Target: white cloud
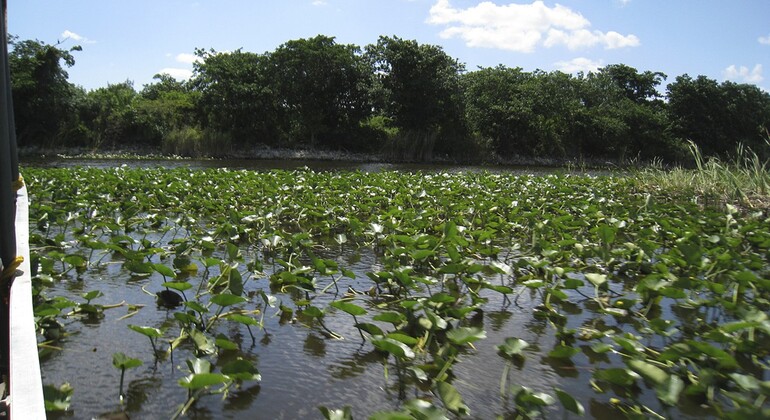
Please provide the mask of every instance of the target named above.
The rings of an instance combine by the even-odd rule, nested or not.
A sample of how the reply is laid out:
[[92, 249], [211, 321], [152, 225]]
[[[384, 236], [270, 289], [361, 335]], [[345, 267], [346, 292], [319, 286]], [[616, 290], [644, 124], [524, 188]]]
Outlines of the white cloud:
[[197, 61], [199, 61], [199, 57], [194, 54], [186, 53], [181, 53], [177, 55], [176, 54], [175, 60], [178, 62], [182, 63], [191, 64]]
[[64, 40], [71, 39], [78, 42], [87, 43], [95, 43], [95, 41], [92, 41], [87, 38], [69, 30], [65, 30], [60, 36]]
[[572, 50], [602, 45], [607, 49], [637, 46], [641, 43], [635, 35], [623, 35], [614, 31], [604, 32], [589, 29], [592, 24], [579, 13], [558, 4], [552, 7], [547, 6], [540, 0], [527, 4], [512, 3], [505, 5], [498, 5], [489, 1], [485, 1], [466, 9], [459, 9], [452, 6], [449, 0], [439, 0], [431, 7], [427, 24], [447, 26], [439, 35], [443, 38], [459, 37], [464, 40], [467, 46], [493, 48], [527, 53], [534, 52], [540, 44], [548, 48], [562, 45]]
[[579, 57], [568, 61], [561, 61], [554, 63], [557, 69], [566, 73], [573, 73], [582, 72], [584, 73], [593, 72], [605, 66], [603, 60], [593, 60], [583, 57]]
[[764, 79], [762, 75], [763, 67], [761, 64], [756, 64], [751, 70], [745, 66], [740, 66], [732, 65], [728, 67], [722, 72], [725, 79], [747, 83], [758, 83], [763, 81]]
[[314, 0], [312, 3], [313, 6], [324, 6], [328, 5], [328, 2], [324, 0]]
[[190, 79], [193, 74], [192, 70], [180, 68], [163, 68], [157, 73], [162, 74], [167, 74], [171, 76], [180, 81]]
[[768, 36], [764, 37], [760, 36], [758, 39], [759, 44], [770, 45], [770, 33]]

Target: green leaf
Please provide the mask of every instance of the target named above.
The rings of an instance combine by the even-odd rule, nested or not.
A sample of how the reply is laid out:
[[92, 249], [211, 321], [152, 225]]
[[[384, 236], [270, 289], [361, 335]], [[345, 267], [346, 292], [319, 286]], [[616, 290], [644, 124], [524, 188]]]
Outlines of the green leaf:
[[356, 323], [355, 327], [363, 331], [368, 333], [373, 336], [382, 336], [385, 334], [384, 333], [377, 325], [369, 323]]
[[580, 349], [574, 347], [563, 345], [556, 345], [553, 350], [548, 353], [548, 357], [556, 359], [568, 359], [577, 354], [580, 353]]
[[656, 387], [656, 394], [661, 401], [670, 406], [674, 406], [678, 403], [680, 394], [684, 390], [685, 386], [684, 382], [677, 375], [670, 375], [665, 382]]
[[187, 360], [186, 362], [191, 372], [195, 374], [206, 373], [211, 373], [211, 363], [205, 359], [195, 358], [192, 360]]
[[205, 334], [195, 329], [190, 329], [189, 334], [193, 341], [199, 353], [209, 355], [215, 354], [216, 352], [215, 341], [211, 339]]
[[219, 294], [213, 296], [210, 301], [215, 304], [224, 307], [242, 303], [248, 300], [244, 297], [227, 293], [223, 293]]
[[151, 327], [145, 326], [139, 326], [128, 324], [128, 328], [141, 334], [151, 338], [158, 338], [162, 336], [163, 332], [159, 329]]
[[215, 342], [216, 346], [224, 350], [238, 350], [239, 346], [235, 343], [226, 338], [225, 336], [220, 334], [220, 336], [219, 334], [215, 340]]
[[243, 281], [242, 276], [238, 270], [232, 269], [229, 274], [228, 289], [233, 295], [240, 296], [243, 294]]
[[616, 235], [617, 228], [607, 225], [602, 225], [598, 226], [595, 230], [600, 239], [603, 244], [609, 245], [614, 244]]
[[725, 351], [706, 343], [693, 340], [687, 340], [686, 343], [694, 348], [699, 352], [713, 358], [717, 361], [720, 368], [725, 369], [734, 369], [738, 368], [738, 364], [735, 358]]
[[385, 322], [390, 323], [396, 326], [406, 321], [406, 316], [399, 312], [391, 311], [383, 312], [374, 316], [372, 320]]
[[98, 297], [104, 296], [102, 292], [98, 290], [93, 290], [95, 291], [90, 291], [86, 293], [82, 294], [82, 296], [85, 300], [90, 301]]
[[65, 383], [58, 387], [51, 385], [44, 385], [43, 390], [45, 410], [50, 412], [65, 411], [69, 410], [71, 403], [71, 398], [74, 390], [69, 383]]
[[370, 341], [378, 350], [387, 352], [398, 358], [402, 359], [406, 358], [409, 359], [414, 358], [415, 355], [411, 348], [406, 345], [405, 344], [390, 338], [374, 338]]
[[203, 314], [208, 312], [208, 308], [195, 301], [187, 301], [182, 304], [196, 312]]
[[579, 416], [583, 416], [585, 412], [583, 405], [568, 393], [555, 387], [554, 391], [556, 392], [557, 397], [565, 409], [578, 415]]
[[463, 327], [449, 330], [446, 335], [452, 342], [458, 345], [466, 344], [482, 339], [486, 338], [486, 333], [483, 329], [476, 327]]
[[302, 314], [305, 316], [312, 318], [320, 318], [324, 316], [324, 312], [319, 308], [315, 306], [308, 306], [308, 307], [302, 310]]
[[364, 308], [355, 304], [344, 301], [338, 300], [331, 303], [330, 302], [330, 306], [343, 311], [349, 314], [354, 316], [358, 316], [366, 314], [368, 312]]
[[403, 333], [397, 332], [391, 332], [386, 335], [387, 338], [390, 338], [405, 344], [409, 346], [412, 346], [418, 343], [418, 339]]
[[164, 282], [166, 283], [162, 283], [162, 286], [167, 288], [176, 290], [180, 291], [184, 291], [189, 289], [193, 287], [190, 283], [184, 282]]
[[594, 353], [600, 354], [605, 353], [613, 349], [613, 345], [606, 343], [597, 342], [590, 346], [591, 351], [596, 352]]
[[528, 342], [519, 338], [508, 337], [503, 344], [497, 346], [497, 350], [509, 357], [520, 356], [518, 357], [523, 357], [523, 350], [530, 346]]
[[426, 250], [420, 250], [412, 251], [410, 254], [414, 260], [419, 261], [425, 260], [426, 259], [434, 255], [435, 255], [435, 251], [428, 249], [424, 249]]
[[198, 374], [193, 374], [179, 380], [179, 385], [188, 389], [195, 390], [219, 384], [224, 384], [229, 380], [227, 376], [217, 373], [200, 373]]
[[596, 287], [599, 287], [607, 282], [607, 276], [602, 274], [592, 273], [587, 273], [586, 275], [585, 273], [585, 278]]
[[470, 411], [457, 390], [454, 386], [446, 382], [439, 382], [437, 385], [437, 390], [440, 397], [446, 408], [453, 413], [460, 415], [469, 415]]
[[232, 321], [240, 323], [245, 325], [249, 325], [258, 326], [259, 322], [254, 318], [250, 316], [241, 314], [228, 314], [225, 318]]
[[593, 375], [595, 379], [616, 385], [625, 386], [630, 386], [634, 384], [639, 377], [639, 375], [629, 369], [623, 368], [610, 368], [604, 369], [596, 370]]
[[119, 369], [128, 369], [137, 367], [142, 365], [142, 361], [138, 359], [128, 357], [123, 352], [113, 353], [113, 366]]
[[231, 378], [242, 381], [247, 380], [252, 380], [257, 381], [261, 380], [261, 376], [256, 368], [252, 363], [242, 358], [239, 358], [228, 363], [222, 367], [221, 372]]
[[141, 275], [151, 274], [155, 271], [152, 263], [145, 263], [134, 261], [126, 261], [124, 264], [124, 268], [135, 274], [143, 274]]
[[669, 379], [669, 375], [662, 369], [645, 361], [636, 359], [632, 359], [627, 362], [627, 364], [630, 368], [647, 380], [651, 382], [655, 385], [662, 385]]
[[440, 292], [442, 293], [437, 293], [430, 297], [429, 301], [436, 303], [452, 303], [458, 300], [457, 299], [457, 298], [450, 295], [446, 293]]
[[174, 271], [170, 268], [162, 264], [153, 264], [152, 266], [155, 271], [156, 271], [163, 276], [172, 278], [176, 278], [176, 272]]

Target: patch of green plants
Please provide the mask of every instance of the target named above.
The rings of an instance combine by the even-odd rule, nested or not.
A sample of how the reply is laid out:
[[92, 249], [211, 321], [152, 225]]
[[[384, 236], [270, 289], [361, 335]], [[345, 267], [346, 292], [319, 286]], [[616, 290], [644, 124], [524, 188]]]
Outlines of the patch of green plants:
[[[770, 219], [763, 210], [739, 212], [734, 206], [711, 206], [642, 187], [632, 178], [559, 175], [535, 176], [483, 173], [316, 172], [309, 170], [257, 172], [222, 170], [120, 169], [25, 169], [30, 194], [36, 317], [42, 357], [69, 345], [69, 322], [96, 322], [113, 308], [128, 306], [129, 312], [118, 321], [151, 351], [154, 366], [183, 360], [186, 375], [176, 382], [186, 401], [168, 416], [180, 417], [198, 404], [211, 404], [212, 393], [227, 399], [245, 383], [261, 381], [256, 352], [234, 336], [255, 340], [278, 333], [265, 329], [265, 316], [285, 319], [287, 328], [307, 328], [328, 340], [354, 340], [379, 355], [384, 378], [399, 390], [391, 410], [355, 413], [376, 418], [472, 416], [480, 403], [464, 397], [458, 367], [469, 354], [492, 347], [504, 368], [499, 376], [488, 378], [488, 392], [499, 396], [502, 416], [528, 418], [571, 412], [583, 416], [589, 403], [576, 387], [593, 389], [592, 401], [621, 416], [670, 418], [685, 406], [701, 406], [702, 414], [725, 419], [768, 416], [770, 345]], [[137, 326], [129, 318], [143, 307], [135, 302], [101, 302], [97, 281], [89, 283], [81, 301], [50, 294], [57, 283], [75, 281], [107, 266], [130, 287], [140, 287], [158, 299], [158, 310], [169, 311], [167, 323]], [[474, 320], [493, 312], [528, 311], [548, 347], [514, 336], [491, 341], [488, 329]], [[580, 379], [537, 390], [514, 373], [533, 363], [586, 371]], [[377, 260], [367, 272], [353, 271], [339, 256], [350, 250], [372, 252]], [[354, 410], [318, 407], [326, 418], [350, 418]], [[121, 356], [114, 365], [123, 371], [139, 363]]]
[[695, 168], [689, 169], [678, 167], [666, 170], [657, 164], [635, 173], [639, 183], [649, 189], [655, 189], [673, 194], [688, 194], [693, 199], [707, 205], [738, 205], [749, 208], [770, 208], [770, 169], [766, 160], [764, 160], [754, 151], [739, 145], [731, 158], [724, 160], [714, 157], [704, 157], [696, 144], [689, 141], [688, 146]]

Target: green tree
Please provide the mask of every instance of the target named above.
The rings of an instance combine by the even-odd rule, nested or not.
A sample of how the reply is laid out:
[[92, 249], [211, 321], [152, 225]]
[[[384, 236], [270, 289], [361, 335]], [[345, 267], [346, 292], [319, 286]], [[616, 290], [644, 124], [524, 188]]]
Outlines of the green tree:
[[596, 72], [581, 76], [583, 84], [581, 99], [585, 109], [578, 122], [579, 126], [577, 135], [586, 155], [611, 157], [621, 160], [636, 156], [646, 159], [659, 157], [672, 159], [676, 158], [679, 150], [676, 143], [667, 133], [666, 128], [668, 124], [665, 105], [657, 88], [667, 76], [663, 73], [646, 71], [642, 73], [631, 67], [620, 64], [605, 67]]
[[676, 78], [675, 82], [668, 86], [668, 108], [672, 134], [681, 139], [691, 140], [697, 144], [705, 155], [725, 155], [734, 151], [738, 143], [754, 148], [756, 152], [761, 153], [770, 123], [770, 94], [763, 92], [755, 86], [730, 82], [719, 84], [714, 80], [701, 75], [694, 79], [685, 74]]
[[[312, 148], [319, 141], [328, 146], [339, 146], [340, 139], [352, 132], [356, 132], [362, 121], [370, 115], [372, 106], [369, 101], [370, 84], [372, 72], [359, 47], [354, 45], [337, 44], [333, 37], [319, 35], [313, 38], [289, 41], [281, 46], [270, 55], [270, 65], [272, 78], [281, 103], [289, 118], [291, 138], [299, 143], [309, 143]], [[345, 145], [359, 148], [353, 143]]]
[[78, 89], [68, 82], [68, 74], [64, 67], [72, 67], [75, 63], [72, 52], [82, 50], [78, 45], [67, 50], [61, 49], [58, 45], [50, 45], [38, 40], [27, 40], [21, 41], [12, 36], [9, 42], [12, 47], [9, 56], [9, 64], [11, 75], [17, 133], [17, 137], [20, 145], [54, 146], [74, 127], [78, 125], [75, 97]]
[[621, 90], [624, 96], [635, 103], [640, 104], [650, 101], [655, 101], [663, 97], [656, 88], [668, 77], [665, 73], [647, 71], [640, 73], [634, 68], [624, 64], [613, 64], [600, 69], [597, 74], [601, 77], [605, 77]]
[[483, 68], [463, 75], [462, 82], [467, 122], [471, 131], [484, 141], [489, 143], [492, 149], [502, 156], [508, 156], [521, 152], [518, 148], [517, 142], [529, 136], [529, 122], [532, 117], [532, 111], [531, 100], [525, 92], [525, 84], [532, 77], [530, 73], [523, 72], [521, 68], [511, 68], [502, 65], [492, 68]]
[[138, 134], [143, 144], [155, 146], [162, 146], [163, 142], [171, 133], [175, 131], [199, 126], [197, 102], [201, 93], [191, 90], [188, 83], [179, 82], [169, 75], [165, 74], [159, 74], [154, 77], [155, 83], [145, 85], [134, 102], [135, 115]]
[[200, 94], [198, 102], [203, 128], [207, 130], [225, 133], [231, 137], [236, 145], [243, 146], [257, 142], [274, 145], [285, 135], [280, 131], [283, 126], [284, 111], [274, 90], [270, 74], [270, 54], [256, 54], [238, 50], [231, 52], [218, 52], [211, 50], [196, 49], [196, 55], [201, 58], [194, 65], [193, 89]]
[[130, 147], [142, 142], [142, 137], [137, 127], [135, 105], [138, 95], [134, 89], [132, 81], [126, 81], [121, 83], [113, 84], [88, 92], [81, 109], [81, 113], [84, 123], [88, 128], [90, 146], [95, 148], [104, 147]]
[[454, 155], [468, 155], [468, 138], [465, 123], [460, 78], [465, 66], [446, 54], [439, 46], [420, 44], [412, 40], [381, 36], [376, 45], [369, 45], [366, 49], [376, 76], [375, 92], [377, 112], [390, 119], [399, 131], [401, 141], [391, 146], [399, 157], [423, 159], [430, 159], [434, 153]]

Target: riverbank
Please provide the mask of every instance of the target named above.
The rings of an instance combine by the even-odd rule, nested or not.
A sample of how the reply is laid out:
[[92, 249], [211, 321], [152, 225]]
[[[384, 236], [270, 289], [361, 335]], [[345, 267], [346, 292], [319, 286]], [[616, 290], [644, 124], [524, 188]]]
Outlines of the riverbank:
[[248, 160], [306, 160], [355, 163], [389, 163], [393, 164], [416, 163], [447, 165], [465, 165], [470, 164], [486, 166], [530, 166], [560, 168], [614, 169], [638, 166], [639, 162], [628, 161], [614, 162], [606, 159], [588, 158], [572, 159], [548, 157], [516, 156], [503, 158], [495, 154], [490, 154], [480, 160], [462, 161], [445, 156], [434, 157], [427, 161], [409, 161], [394, 159], [380, 153], [363, 154], [337, 150], [275, 148], [262, 145], [258, 145], [249, 149], [226, 152], [216, 156], [186, 156], [164, 153], [159, 149], [144, 147], [132, 147], [109, 149], [96, 149], [77, 147], [42, 148], [35, 146], [19, 148], [19, 155], [21, 159], [56, 157], [60, 159], [114, 159], [137, 160], [225, 160], [229, 159]]

